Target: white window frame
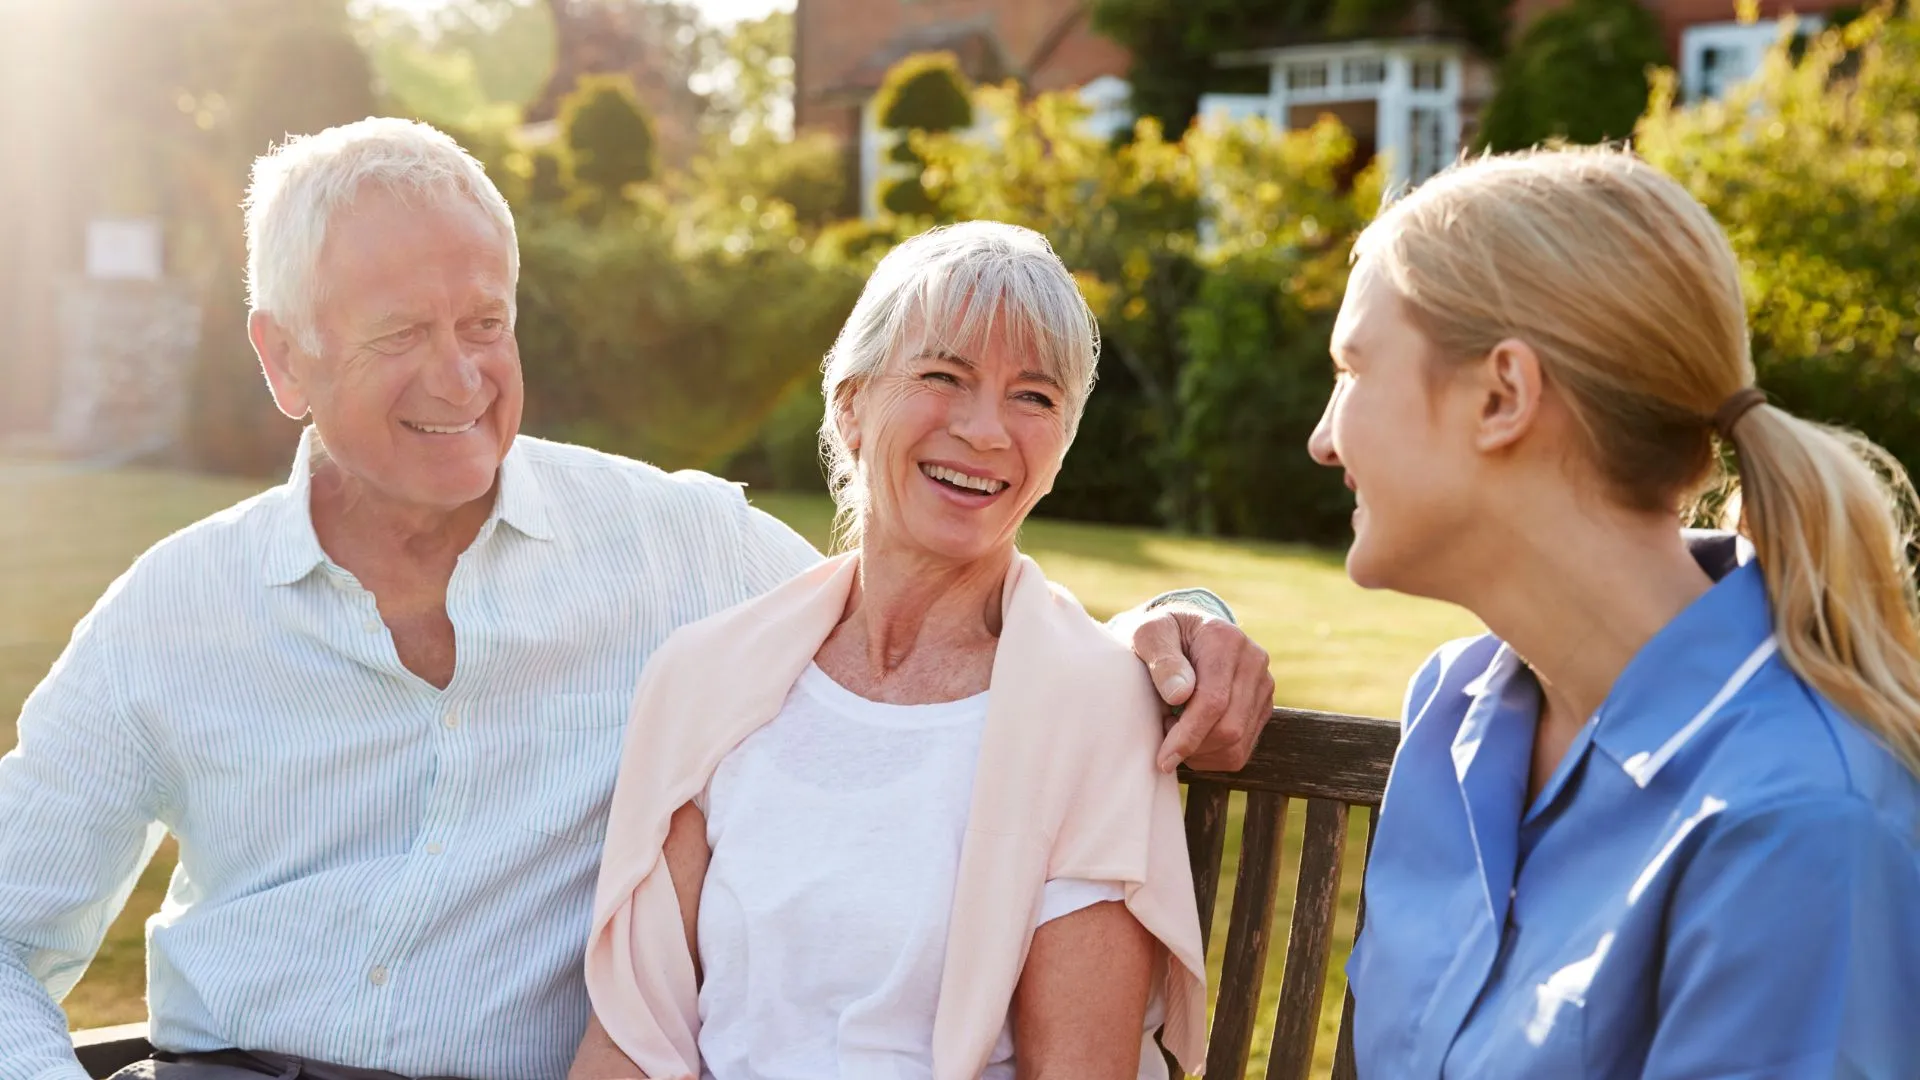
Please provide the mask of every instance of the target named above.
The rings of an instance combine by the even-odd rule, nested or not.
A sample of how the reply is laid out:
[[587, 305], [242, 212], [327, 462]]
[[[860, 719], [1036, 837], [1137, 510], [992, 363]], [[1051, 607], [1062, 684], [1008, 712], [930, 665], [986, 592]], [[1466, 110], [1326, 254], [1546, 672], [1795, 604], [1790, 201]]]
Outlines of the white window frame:
[[1128, 81], [1112, 75], [1102, 75], [1079, 87], [1075, 92], [1080, 101], [1090, 110], [1085, 123], [1088, 131], [1103, 139], [1110, 139], [1123, 132], [1132, 130], [1135, 118], [1131, 105], [1131, 87]]
[[[1267, 115], [1275, 125], [1284, 129], [1292, 106], [1339, 102], [1372, 101], [1376, 104], [1376, 153], [1386, 158], [1388, 191], [1418, 183], [1452, 162], [1459, 150], [1461, 134], [1460, 102], [1464, 77], [1464, 52], [1456, 45], [1385, 40], [1357, 42], [1343, 45], [1290, 47], [1254, 53], [1270, 65]], [[1413, 110], [1437, 109], [1442, 121], [1439, 141], [1430, 159], [1414, 161]], [[1431, 88], [1414, 88], [1412, 74], [1415, 62], [1438, 61], [1442, 84]], [[1327, 76], [1323, 85], [1290, 87], [1294, 67], [1323, 65]], [[1382, 79], [1351, 78], [1378, 64]]]
[[[1684, 98], [1690, 102], [1713, 96], [1707, 93], [1705, 59], [1710, 50], [1736, 51], [1749, 61], [1745, 71], [1722, 82], [1721, 91], [1757, 75], [1767, 51], [1781, 38], [1784, 19], [1769, 19], [1751, 23], [1723, 22], [1697, 24], [1683, 28], [1681, 40], [1681, 81]], [[1815, 34], [1824, 25], [1820, 16], [1797, 16], [1796, 31]]]

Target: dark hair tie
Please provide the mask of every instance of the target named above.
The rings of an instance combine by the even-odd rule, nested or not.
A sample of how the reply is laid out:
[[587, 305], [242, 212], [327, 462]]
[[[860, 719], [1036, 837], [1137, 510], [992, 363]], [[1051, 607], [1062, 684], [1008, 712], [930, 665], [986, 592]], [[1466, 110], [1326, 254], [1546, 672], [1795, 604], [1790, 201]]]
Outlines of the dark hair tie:
[[1712, 418], [1713, 426], [1723, 440], [1731, 442], [1734, 427], [1750, 410], [1768, 402], [1767, 394], [1757, 387], [1749, 386], [1736, 391], [1725, 399]]

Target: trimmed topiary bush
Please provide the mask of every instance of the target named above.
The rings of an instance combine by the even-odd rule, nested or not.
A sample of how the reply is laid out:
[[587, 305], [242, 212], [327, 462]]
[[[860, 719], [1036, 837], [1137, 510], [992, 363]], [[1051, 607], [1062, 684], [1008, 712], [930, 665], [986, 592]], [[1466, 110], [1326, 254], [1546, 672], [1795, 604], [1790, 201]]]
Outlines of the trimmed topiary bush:
[[564, 144], [570, 152], [574, 180], [608, 194], [617, 193], [628, 184], [645, 182], [655, 175], [655, 141], [653, 126], [627, 77], [619, 75], [584, 75], [561, 103], [558, 118]]
[[895, 132], [895, 139], [885, 158], [900, 168], [898, 176], [884, 177], [879, 183], [878, 197], [881, 206], [892, 214], [929, 217], [938, 211], [937, 203], [921, 182], [926, 162], [911, 144], [910, 132], [919, 131], [935, 134], [967, 128], [973, 124], [972, 87], [952, 53], [928, 53], [909, 56], [891, 68], [874, 101], [880, 127]]
[[913, 54], [898, 62], [888, 73], [874, 100], [880, 126], [896, 130], [946, 131], [970, 126], [973, 120], [972, 87], [952, 53]]
[[1575, 0], [1571, 5], [1545, 14], [1532, 24], [1500, 66], [1497, 91], [1483, 115], [1479, 139], [1481, 146], [1497, 151], [1517, 150], [1554, 139], [1590, 144], [1629, 137], [1647, 104], [1650, 89], [1649, 69], [1669, 64], [1658, 18], [1638, 0]]

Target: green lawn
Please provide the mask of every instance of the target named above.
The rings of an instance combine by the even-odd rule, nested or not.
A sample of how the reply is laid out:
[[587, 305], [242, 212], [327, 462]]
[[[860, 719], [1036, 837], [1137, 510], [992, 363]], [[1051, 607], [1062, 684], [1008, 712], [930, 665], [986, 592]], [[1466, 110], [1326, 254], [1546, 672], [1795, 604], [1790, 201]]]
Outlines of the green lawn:
[[[1393, 716], [1406, 678], [1435, 643], [1475, 630], [1471, 617], [1445, 606], [1359, 590], [1346, 580], [1338, 555], [1283, 545], [1186, 539], [1149, 531], [1038, 521], [1026, 529], [1022, 547], [1102, 618], [1167, 588], [1203, 583], [1229, 600], [1252, 635], [1271, 651], [1279, 702], [1304, 707]], [[0, 470], [0, 668], [0, 751], [12, 747], [19, 705], [55, 658], [77, 619], [138, 553], [169, 532], [258, 490], [258, 483], [152, 471], [87, 472], [30, 463]], [[89, 972], [65, 1003], [75, 1028], [144, 1019], [142, 924], [157, 908], [174, 858], [170, 842], [150, 867]], [[755, 500], [819, 544], [824, 542], [831, 508], [817, 497], [767, 493]], [[1330, 977], [1320, 1045], [1322, 1073], [1327, 1065], [1344, 982], [1337, 969]], [[1290, 908], [1282, 896], [1267, 988], [1276, 992]], [[1344, 888], [1340, 953], [1347, 947], [1359, 875], [1349, 872]], [[1217, 970], [1232, 890], [1223, 884], [1211, 962]], [[1252, 1076], [1264, 1070], [1264, 1032], [1257, 1034]], [[1298, 850], [1296, 823], [1287, 846], [1289, 882]], [[1350, 865], [1356, 866], [1365, 832], [1356, 822]], [[1229, 845], [1227, 875], [1236, 861], [1236, 845]], [[1261, 1010], [1270, 1026], [1273, 1000]]]

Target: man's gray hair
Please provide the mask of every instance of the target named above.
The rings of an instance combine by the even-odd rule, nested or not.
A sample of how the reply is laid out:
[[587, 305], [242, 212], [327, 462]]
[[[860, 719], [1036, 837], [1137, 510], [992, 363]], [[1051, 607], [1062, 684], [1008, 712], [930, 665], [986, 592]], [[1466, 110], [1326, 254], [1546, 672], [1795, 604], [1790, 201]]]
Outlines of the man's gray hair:
[[974, 221], [932, 229], [900, 244], [879, 263], [824, 362], [823, 392], [826, 408], [819, 434], [837, 510], [836, 529], [845, 543], [858, 543], [867, 494], [852, 450], [847, 446], [837, 423], [837, 403], [881, 372], [903, 353], [943, 347], [963, 356], [987, 341], [1001, 342], [1034, 361], [1034, 366], [1057, 379], [1066, 391], [1062, 406], [1068, 444], [1072, 442], [1095, 378], [1100, 341], [1098, 325], [1079, 288], [1044, 236], [1030, 229], [993, 221]]
[[295, 136], [255, 160], [245, 201], [248, 291], [251, 310], [273, 316], [309, 354], [320, 349], [315, 313], [324, 295], [324, 283], [314, 280], [330, 219], [371, 183], [404, 198], [467, 197], [498, 225], [509, 248], [511, 279], [517, 283], [519, 260], [514, 222], [508, 205], [481, 165], [449, 136], [423, 123], [395, 118], [369, 118], [309, 135]]

